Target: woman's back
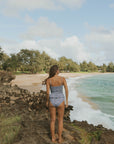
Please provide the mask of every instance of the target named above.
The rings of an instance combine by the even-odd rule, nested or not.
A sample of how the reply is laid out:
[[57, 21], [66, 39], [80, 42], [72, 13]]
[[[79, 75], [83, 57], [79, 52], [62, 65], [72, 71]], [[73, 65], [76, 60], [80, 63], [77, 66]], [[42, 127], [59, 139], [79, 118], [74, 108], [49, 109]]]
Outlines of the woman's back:
[[63, 85], [63, 77], [57, 75], [49, 79], [50, 86], [59, 86]]
[[56, 76], [54, 77], [49, 79], [51, 93], [50, 96], [50, 100], [53, 105], [53, 106], [57, 107], [64, 101], [63, 88], [63, 84], [62, 77], [58, 76]]

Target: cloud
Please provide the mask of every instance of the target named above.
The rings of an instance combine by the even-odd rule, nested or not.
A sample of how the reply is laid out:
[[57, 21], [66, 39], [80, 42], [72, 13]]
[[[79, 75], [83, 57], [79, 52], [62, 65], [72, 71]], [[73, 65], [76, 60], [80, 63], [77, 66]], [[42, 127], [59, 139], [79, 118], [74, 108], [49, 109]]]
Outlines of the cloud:
[[111, 61], [114, 61], [114, 55], [113, 57], [114, 51], [114, 29], [107, 29], [103, 27], [90, 27], [90, 33], [85, 36], [86, 41], [86, 45], [88, 48], [89, 53], [90, 51], [91, 57], [93, 54], [93, 59], [95, 62], [96, 63], [107, 63]]
[[[7, 43], [10, 44], [8, 43], [12, 44], [10, 43], [16, 43], [16, 40], [8, 39], [1, 37], [0, 38], [0, 43], [2, 44]], [[0, 46], [1, 46], [1, 45], [0, 44]]]
[[1, 5], [3, 13], [6, 15], [11, 16], [9, 15], [13, 16], [12, 15], [14, 16], [15, 15], [13, 14], [18, 15], [19, 11], [20, 13], [24, 11], [26, 11], [24, 10], [30, 11], [38, 9], [40, 9], [53, 10], [58, 8], [59, 9], [54, 3], [53, 0], [34, 0], [30, 1], [26, 0], [3, 0], [5, 1], [1, 3], [3, 4]]
[[27, 14], [25, 17], [25, 22], [30, 23], [34, 23], [35, 21]]
[[85, 50], [85, 48], [84, 46], [80, 41], [77, 36], [71, 36], [73, 37], [69, 37], [63, 40], [58, 39], [54, 39], [40, 40], [37, 41], [33, 40], [26, 40], [20, 43], [10, 44], [6, 43], [8, 44], [2, 45], [3, 50], [8, 54], [13, 53], [17, 53], [22, 49], [27, 49], [25, 48], [30, 49], [39, 50], [41, 52], [45, 51], [46, 53], [52, 57], [57, 59], [62, 56], [66, 56], [65, 57], [73, 59], [75, 61], [80, 62], [84, 60], [89, 60], [89, 56]]
[[52, 22], [49, 21], [48, 18], [44, 17], [40, 17], [37, 22], [33, 25], [29, 27], [27, 32], [21, 36], [22, 38], [27, 39], [33, 39], [38, 37], [43, 38], [48, 38], [52, 37], [50, 38], [57, 37], [61, 37], [63, 34], [63, 30], [56, 25], [56, 23]]
[[113, 3], [109, 5], [110, 8], [114, 8], [114, 3]]
[[58, 0], [60, 3], [69, 8], [81, 8], [81, 7], [85, 1], [86, 0]]
[[86, 1], [84, 0], [69, 0], [71, 1], [67, 0], [34, 0], [30, 1], [26, 0], [1, 0], [0, 3], [1, 5], [0, 6], [3, 14], [7, 15], [8, 16], [18, 16], [19, 13], [23, 13], [21, 12], [28, 10], [26, 11], [31, 11], [39, 9], [52, 10], [61, 10], [65, 8], [65, 7], [70, 8], [80, 8], [83, 4]]
[[89, 55], [86, 51], [86, 50], [84, 46], [80, 41], [77, 36], [73, 36], [68, 38], [66, 38], [62, 43], [61, 41], [62, 52], [65, 53], [63, 52], [67, 51], [67, 55], [70, 59], [71, 58], [76, 61], [81, 62], [85, 60], [88, 61], [90, 57], [89, 56]]
[[113, 57], [114, 51], [114, 30], [112, 29], [108, 30], [108, 29], [101, 27], [103, 28], [98, 27], [98, 28], [91, 27], [90, 33], [87, 34], [85, 38], [85, 42], [82, 43], [79, 38], [75, 35], [64, 39], [55, 38], [36, 40], [25, 40], [21, 42], [16, 43], [8, 43], [8, 42], [4, 44], [2, 43], [1, 47], [3, 48], [4, 52], [6, 52], [8, 54], [13, 53], [17, 53], [22, 49], [31, 49], [38, 50], [41, 52], [45, 51], [46, 53], [52, 57], [57, 59], [62, 56], [64, 56], [68, 58], [70, 58], [79, 63], [85, 60], [88, 62], [91, 61], [95, 63], [96, 64], [100, 65], [104, 63], [108, 64], [111, 60], [112, 61], [114, 62], [114, 55]]
[[[65, 57], [73, 59], [74, 61], [81, 62], [84, 60], [88, 60], [87, 61], [89, 60], [89, 55], [86, 53], [84, 45], [81, 43], [77, 36], [73, 36], [71, 37], [66, 38], [63, 40], [58, 39], [48, 40], [40, 40], [38, 43], [40, 48], [42, 48], [39, 50], [46, 50], [47, 53], [54, 58], [58, 58], [62, 56], [66, 56]], [[55, 55], [52, 55], [53, 54]]]
[[0, 8], [1, 6], [1, 10], [4, 15], [9, 16], [17, 16], [15, 17], [19, 16], [19, 13], [21, 13], [25, 11], [31, 11], [39, 9], [52, 10], [60, 9], [60, 7], [56, 5], [55, 4], [53, 0], [34, 0], [30, 1], [26, 0], [2, 0], [1, 4]]

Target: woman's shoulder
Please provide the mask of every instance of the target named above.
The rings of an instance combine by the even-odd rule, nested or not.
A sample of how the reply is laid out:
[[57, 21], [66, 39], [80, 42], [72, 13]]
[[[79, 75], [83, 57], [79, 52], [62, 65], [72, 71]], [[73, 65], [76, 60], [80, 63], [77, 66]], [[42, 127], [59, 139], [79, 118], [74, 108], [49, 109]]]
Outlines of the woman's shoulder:
[[62, 79], [65, 80], [65, 77], [61, 76], [58, 77]]
[[46, 82], [49, 83], [51, 78], [48, 78]]

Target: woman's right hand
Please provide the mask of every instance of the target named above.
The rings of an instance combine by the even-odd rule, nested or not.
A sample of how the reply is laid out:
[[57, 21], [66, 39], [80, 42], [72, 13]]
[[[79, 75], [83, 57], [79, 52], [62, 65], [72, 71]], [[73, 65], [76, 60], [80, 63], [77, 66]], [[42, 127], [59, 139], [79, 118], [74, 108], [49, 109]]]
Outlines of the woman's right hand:
[[68, 102], [66, 102], [65, 108], [69, 107], [68, 106]]

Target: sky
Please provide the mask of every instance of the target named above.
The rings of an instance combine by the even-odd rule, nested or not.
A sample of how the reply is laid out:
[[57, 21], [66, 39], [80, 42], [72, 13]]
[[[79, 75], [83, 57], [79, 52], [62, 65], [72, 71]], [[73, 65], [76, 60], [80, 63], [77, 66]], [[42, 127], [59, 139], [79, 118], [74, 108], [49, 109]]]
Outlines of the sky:
[[103, 63], [107, 64], [110, 62], [114, 62], [114, 0], [31, 0], [33, 1], [25, 0], [0, 0], [0, 45], [3, 51], [9, 55], [13, 53], [18, 53], [21, 49], [38, 50], [41, 52], [45, 51], [49, 55], [53, 58], [57, 59], [62, 56], [70, 58], [79, 63], [85, 60], [88, 62], [91, 61], [98, 65], [102, 65]]

